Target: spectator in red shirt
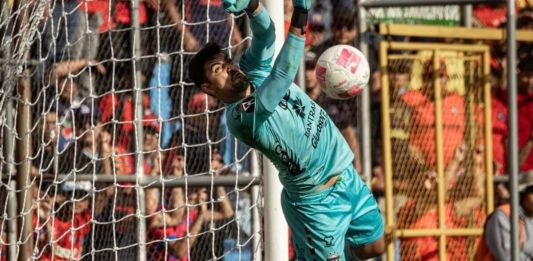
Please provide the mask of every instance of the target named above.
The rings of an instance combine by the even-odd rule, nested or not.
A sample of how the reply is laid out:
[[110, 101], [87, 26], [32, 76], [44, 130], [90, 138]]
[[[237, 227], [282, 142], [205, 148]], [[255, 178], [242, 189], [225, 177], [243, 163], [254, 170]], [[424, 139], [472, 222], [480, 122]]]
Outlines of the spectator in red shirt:
[[492, 105], [492, 122], [493, 158], [495, 165], [494, 171], [497, 175], [501, 175], [507, 172], [506, 157], [508, 129], [508, 117], [507, 102], [502, 94], [505, 88], [503, 80], [504, 75], [499, 71], [493, 69], [491, 76], [492, 82], [492, 97], [491, 101]]
[[[204, 238], [198, 234], [201, 232], [203, 224], [211, 220], [215, 221], [230, 218], [235, 214], [224, 187], [216, 187], [216, 197], [221, 200], [219, 204], [219, 209], [208, 209], [208, 198], [207, 189], [203, 188], [195, 189], [188, 193], [187, 206], [185, 199], [184, 191], [182, 187], [171, 188], [168, 196], [163, 194], [158, 188], [150, 189], [147, 193], [147, 214], [152, 216], [148, 226], [149, 241], [153, 242], [150, 247], [149, 254], [152, 260], [164, 260], [165, 256], [163, 250], [168, 243], [168, 252], [165, 260], [180, 261], [187, 261], [192, 248], [196, 245], [197, 241]], [[163, 164], [170, 167], [170, 172], [175, 177], [182, 177], [184, 174], [184, 166], [183, 147], [178, 147], [177, 149], [170, 152], [166, 161], [170, 164]], [[221, 157], [214, 154], [211, 166], [214, 171], [214, 176], [219, 176], [222, 165], [218, 159]], [[188, 232], [192, 237], [186, 238]]]
[[[82, 181], [78, 182], [70, 181], [65, 181], [60, 187], [58, 192], [55, 197], [48, 197], [48, 204], [41, 206], [53, 206], [54, 210], [52, 213], [51, 207], [41, 209], [45, 211], [45, 217], [43, 221], [45, 225], [45, 235], [43, 244], [46, 244], [40, 260], [49, 260], [64, 261], [76, 259], [80, 259], [83, 252], [82, 248], [84, 239], [91, 229], [92, 211], [90, 204], [90, 193], [93, 189], [92, 185], [90, 181]], [[98, 208], [94, 208], [96, 215], [99, 215]], [[52, 241], [53, 247], [50, 244]]]
[[[422, 77], [423, 85], [420, 90], [407, 91], [401, 98], [404, 103], [408, 105], [411, 111], [411, 120], [412, 124], [410, 127], [411, 131], [409, 139], [411, 152], [413, 156], [428, 165], [435, 166], [437, 161], [436, 148], [436, 128], [434, 92], [433, 81], [433, 70], [429, 61], [424, 63], [424, 71]], [[453, 157], [455, 149], [463, 143], [465, 128], [465, 104], [464, 97], [458, 94], [447, 91], [446, 85], [448, 78], [445, 65], [442, 63], [440, 69], [440, 75], [442, 87], [442, 117], [443, 127], [442, 137], [446, 142], [443, 152], [444, 164], [446, 167]]]
[[520, 60], [518, 67], [518, 85], [519, 95], [518, 116], [518, 123], [519, 163], [521, 171], [528, 171], [533, 170], [533, 62], [533, 53], [526, 53], [519, 56]]

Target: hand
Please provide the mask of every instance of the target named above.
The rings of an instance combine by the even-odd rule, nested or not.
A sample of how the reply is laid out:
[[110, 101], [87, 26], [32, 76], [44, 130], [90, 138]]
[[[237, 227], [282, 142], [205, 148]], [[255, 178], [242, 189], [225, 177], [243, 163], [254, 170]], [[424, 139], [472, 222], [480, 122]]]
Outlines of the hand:
[[293, 3], [293, 7], [295, 8], [299, 7], [304, 9], [306, 10], [310, 10], [311, 8], [311, 0], [293, 0], [292, 3]]
[[245, 10], [248, 6], [250, 2], [250, 0], [223, 0], [223, 9], [228, 13], [239, 13]]
[[463, 144], [456, 148], [453, 159], [458, 163], [460, 163], [464, 160], [466, 152], [466, 146], [463, 142]]
[[106, 74], [106, 70], [104, 66], [100, 63], [98, 63], [95, 61], [90, 60], [90, 61], [87, 62], [88, 66], [95, 66], [97, 70], [100, 74]]
[[[189, 30], [184, 30], [184, 49], [187, 51], [196, 51], [200, 45], [198, 41], [192, 34]], [[180, 28], [182, 27], [180, 26], [179, 26]]]
[[161, 170], [161, 165], [160, 163], [164, 161], [164, 157], [161, 153], [156, 151], [151, 154], [150, 157], [152, 163], [152, 167], [150, 171], [150, 175], [154, 176], [159, 175], [159, 174]]
[[111, 141], [111, 136], [108, 132], [104, 131], [103, 131], [101, 132], [100, 132], [98, 137], [100, 148], [100, 152], [102, 157], [108, 157], [110, 156], [112, 152]]
[[184, 159], [182, 155], [176, 155], [173, 159], [171, 164], [172, 164], [171, 166], [173, 170], [173, 175], [176, 176], [183, 176], [184, 170]]

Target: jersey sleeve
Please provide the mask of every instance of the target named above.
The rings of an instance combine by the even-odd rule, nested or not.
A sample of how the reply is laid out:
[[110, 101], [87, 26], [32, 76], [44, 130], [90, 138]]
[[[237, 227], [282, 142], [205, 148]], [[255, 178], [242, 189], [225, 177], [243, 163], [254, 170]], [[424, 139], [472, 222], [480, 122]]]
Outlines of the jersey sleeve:
[[271, 65], [275, 49], [275, 27], [267, 11], [263, 6], [259, 12], [259, 13], [254, 16], [250, 17], [250, 25], [252, 33], [251, 47], [246, 50], [240, 62], [240, 67], [251, 80], [255, 86], [260, 86], [265, 78], [266, 78], [272, 69]]
[[272, 71], [257, 90], [258, 108], [264, 110], [263, 113], [269, 114], [273, 112], [279, 103], [283, 98], [292, 84], [299, 67], [305, 45], [305, 40], [291, 33], [289, 33], [288, 37], [276, 60], [275, 64]]

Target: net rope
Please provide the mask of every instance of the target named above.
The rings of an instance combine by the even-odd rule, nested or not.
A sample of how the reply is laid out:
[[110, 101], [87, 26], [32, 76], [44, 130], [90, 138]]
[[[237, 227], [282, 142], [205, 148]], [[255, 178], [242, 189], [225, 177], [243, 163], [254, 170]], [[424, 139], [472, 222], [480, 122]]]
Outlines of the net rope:
[[[260, 174], [252, 164], [253, 152], [230, 135], [225, 125], [223, 104], [201, 93], [187, 78], [187, 64], [195, 53], [208, 42], [217, 42], [237, 61], [250, 38], [245, 35], [245, 15], [228, 15], [223, 12], [220, 0], [161, 0], [139, 1], [137, 9], [134, 0], [113, 1], [103, 0], [39, 0], [25, 1], [17, 8], [13, 1], [2, 2], [0, 12], [0, 30], [2, 41], [2, 85], [0, 105], [2, 109], [1, 127], [2, 145], [0, 192], [0, 261], [18, 257], [27, 242], [34, 241], [30, 256], [36, 260], [252, 260], [255, 239], [261, 238], [261, 229], [253, 228], [252, 212], [262, 213], [261, 192], [253, 197], [253, 183], [242, 182], [242, 178]], [[30, 154], [21, 159], [14, 160], [7, 150], [22, 141], [27, 136], [31, 136]], [[21, 190], [14, 188], [14, 182], [25, 172], [20, 168], [28, 161], [31, 167], [28, 185]], [[30, 127], [23, 131], [19, 125], [20, 107], [28, 104], [31, 112]], [[10, 230], [15, 221], [31, 219], [32, 229], [29, 235]], [[31, 97], [24, 103], [20, 89], [14, 87], [23, 78], [31, 88]], [[31, 193], [29, 212], [21, 212], [16, 199]], [[234, 177], [231, 185], [219, 185], [224, 176]], [[22, 13], [28, 13], [27, 20], [14, 30]], [[207, 184], [189, 183], [200, 177], [208, 177]], [[175, 185], [184, 179], [184, 186]]]

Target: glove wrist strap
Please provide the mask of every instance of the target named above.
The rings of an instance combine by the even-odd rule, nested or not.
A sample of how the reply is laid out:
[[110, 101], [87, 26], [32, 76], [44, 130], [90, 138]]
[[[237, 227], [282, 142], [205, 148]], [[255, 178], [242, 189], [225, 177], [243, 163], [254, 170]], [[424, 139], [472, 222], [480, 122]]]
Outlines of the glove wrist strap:
[[246, 9], [245, 8], [246, 13], [251, 17], [257, 8], [259, 4], [259, 0], [250, 0], [248, 5]]
[[294, 7], [294, 8], [291, 20], [291, 26], [296, 28], [300, 28], [302, 32], [302, 34], [305, 34], [308, 20], [308, 10], [301, 7]]

